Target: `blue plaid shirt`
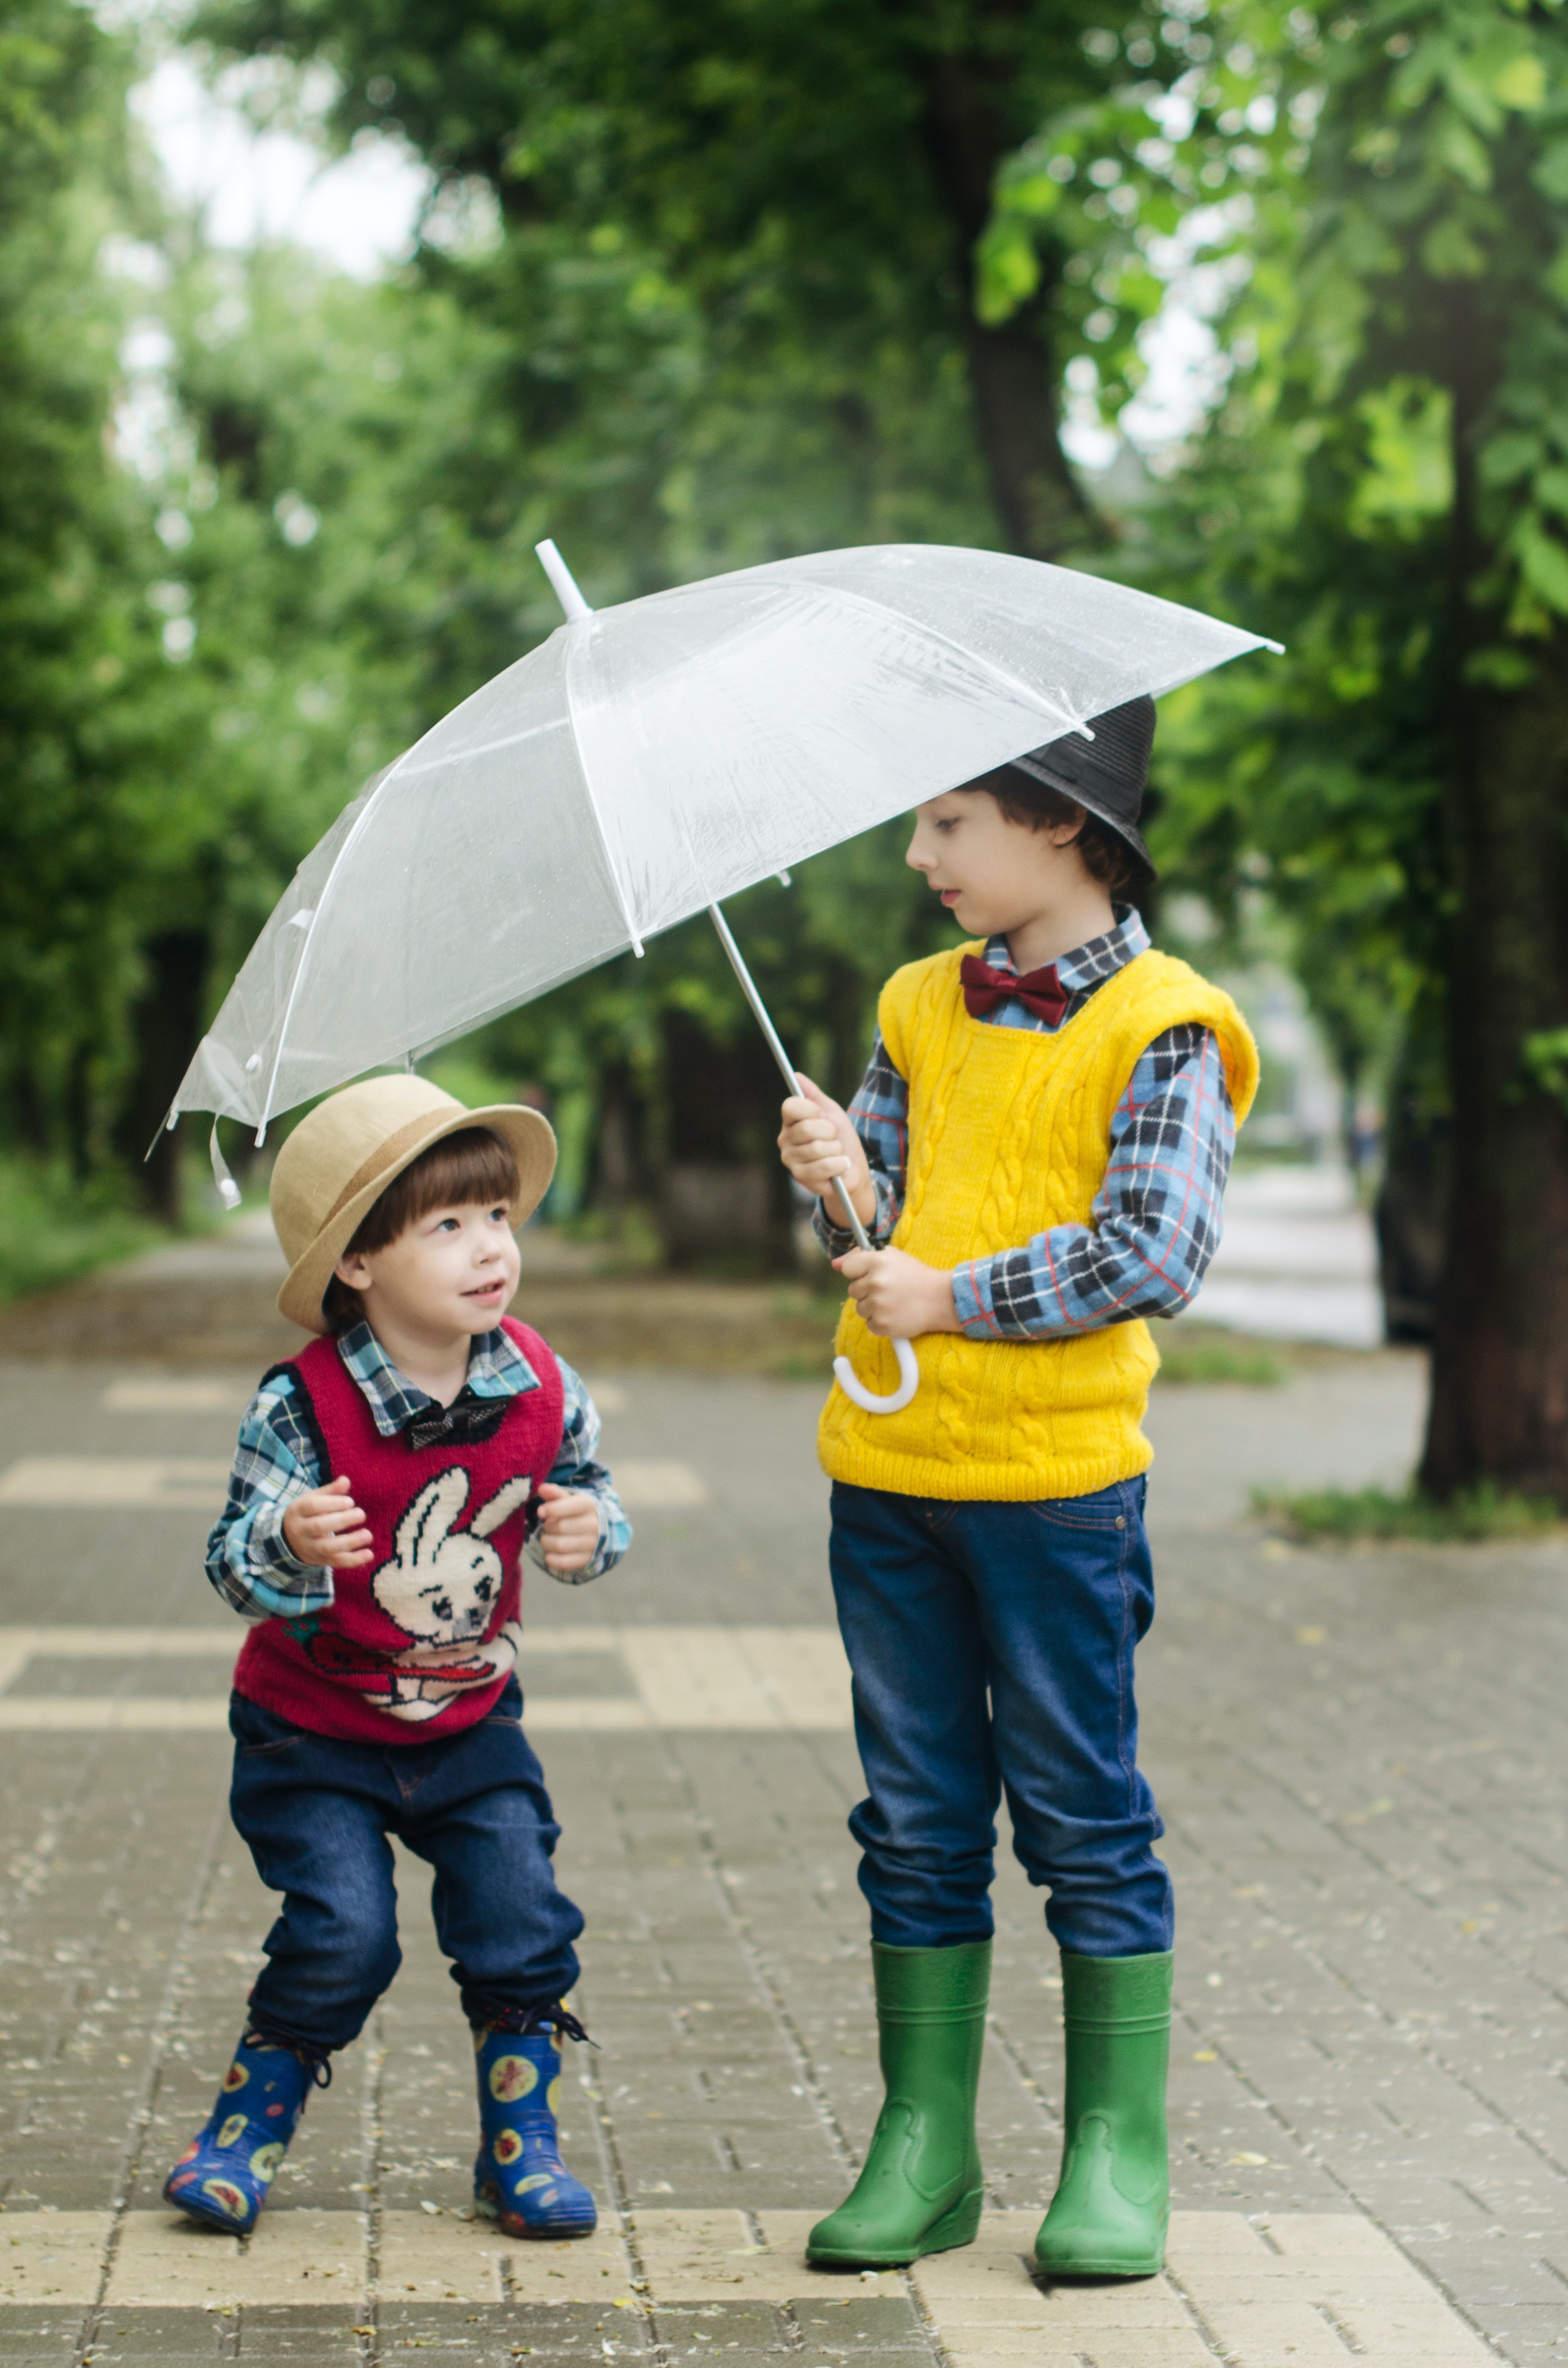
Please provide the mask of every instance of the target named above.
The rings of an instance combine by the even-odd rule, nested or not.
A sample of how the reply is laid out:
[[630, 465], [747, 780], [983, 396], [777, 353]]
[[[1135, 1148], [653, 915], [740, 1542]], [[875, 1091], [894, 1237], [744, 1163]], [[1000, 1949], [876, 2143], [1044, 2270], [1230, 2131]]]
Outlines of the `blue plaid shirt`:
[[[1234, 1150], [1235, 1126], [1217, 1037], [1202, 1025], [1185, 1024], [1163, 1031], [1142, 1054], [1110, 1122], [1110, 1157], [1087, 1224], [1055, 1225], [1022, 1246], [959, 1266], [952, 1278], [955, 1306], [966, 1335], [980, 1339], [1059, 1337], [1136, 1317], [1171, 1316], [1194, 1299], [1221, 1237], [1223, 1195]], [[879, 1030], [868, 1068], [848, 1113], [865, 1149], [878, 1204], [872, 1240], [882, 1246], [897, 1224], [905, 1188], [909, 1098], [907, 1082], [891, 1062]], [[1070, 996], [1058, 1027], [1066, 1026], [1104, 982], [1150, 945], [1137, 911], [1119, 906], [1117, 927], [1057, 961], [1056, 976]], [[997, 1005], [987, 1023], [1055, 1032], [1016, 998]], [[813, 1219], [820, 1242], [833, 1258], [853, 1247], [853, 1235], [832, 1224], [820, 1200]], [[1006, 937], [989, 941], [984, 960], [999, 973], [1015, 973]]]
[[[320, 1612], [334, 1603], [334, 1573], [327, 1567], [301, 1564], [283, 1539], [282, 1520], [294, 1498], [326, 1483], [295, 1376], [287, 1371], [271, 1378], [250, 1402], [242, 1419], [225, 1509], [209, 1538], [205, 1568], [215, 1589], [249, 1621]], [[614, 1567], [630, 1546], [632, 1531], [607, 1469], [594, 1460], [600, 1431], [599, 1416], [581, 1379], [568, 1364], [558, 1360], [565, 1392], [562, 1443], [548, 1477], [552, 1484], [594, 1496], [598, 1508], [599, 1540], [591, 1561], [577, 1572], [550, 1574], [568, 1584], [580, 1584]], [[392, 1438], [436, 1402], [403, 1379], [366, 1322], [347, 1327], [336, 1343], [346, 1368], [362, 1392], [381, 1438]], [[463, 1393], [480, 1399], [509, 1398], [540, 1386], [537, 1373], [499, 1326], [474, 1340]], [[544, 1567], [542, 1545], [536, 1532], [528, 1551]]]

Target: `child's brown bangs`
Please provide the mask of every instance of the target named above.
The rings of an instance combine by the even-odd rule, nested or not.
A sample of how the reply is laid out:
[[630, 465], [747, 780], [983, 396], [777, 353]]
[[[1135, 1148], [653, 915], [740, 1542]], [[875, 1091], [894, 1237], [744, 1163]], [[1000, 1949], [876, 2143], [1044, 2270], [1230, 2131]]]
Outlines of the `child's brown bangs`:
[[408, 1165], [373, 1204], [347, 1247], [350, 1251], [369, 1251], [385, 1247], [437, 1207], [511, 1203], [521, 1189], [515, 1157], [504, 1140], [487, 1128], [472, 1126], [439, 1140]]

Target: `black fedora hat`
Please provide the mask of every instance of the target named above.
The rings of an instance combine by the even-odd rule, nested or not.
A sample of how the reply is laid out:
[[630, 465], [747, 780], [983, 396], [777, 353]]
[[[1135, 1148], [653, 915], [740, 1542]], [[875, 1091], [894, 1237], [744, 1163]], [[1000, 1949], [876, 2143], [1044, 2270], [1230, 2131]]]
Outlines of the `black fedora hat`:
[[1093, 742], [1074, 734], [1060, 738], [1009, 760], [1013, 768], [1062, 793], [1118, 832], [1153, 876], [1155, 868], [1137, 826], [1148, 772], [1156, 713], [1153, 699], [1145, 694], [1088, 720]]

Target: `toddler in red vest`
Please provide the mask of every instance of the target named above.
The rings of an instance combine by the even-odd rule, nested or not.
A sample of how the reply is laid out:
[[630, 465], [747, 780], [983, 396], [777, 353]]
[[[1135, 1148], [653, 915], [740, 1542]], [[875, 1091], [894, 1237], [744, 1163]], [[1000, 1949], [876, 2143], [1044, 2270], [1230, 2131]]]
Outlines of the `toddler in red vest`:
[[517, 1105], [470, 1110], [417, 1076], [377, 1077], [329, 1098], [297, 1126], [278, 1155], [270, 1192], [274, 1223], [291, 1267], [278, 1305], [314, 1338], [266, 1377], [244, 1417], [227, 1506], [208, 1544], [209, 1577], [252, 1625], [234, 1670], [233, 1816], [266, 1884], [284, 1896], [238, 2047], [211, 2114], [168, 2179], [168, 2201], [230, 2233], [253, 2227], [312, 2085], [326, 2083], [332, 2054], [354, 2040], [399, 1965], [392, 1836], [433, 1867], [436, 1927], [475, 2036], [481, 2130], [474, 2199], [511, 2236], [558, 2238], [593, 2230], [595, 2201], [562, 2162], [554, 2115], [562, 2038], [586, 2035], [562, 2002], [575, 1982], [582, 1915], [556, 1884], [551, 1861], [558, 1831], [539, 1762], [523, 1733], [517, 1665], [523, 1545], [558, 1578], [575, 1584], [614, 1566], [631, 1537], [608, 1472], [595, 1461], [599, 1419], [582, 1383], [537, 1334], [505, 1315], [520, 1272], [515, 1230], [537, 1206], [554, 1169], [554, 1137], [541, 1115]]

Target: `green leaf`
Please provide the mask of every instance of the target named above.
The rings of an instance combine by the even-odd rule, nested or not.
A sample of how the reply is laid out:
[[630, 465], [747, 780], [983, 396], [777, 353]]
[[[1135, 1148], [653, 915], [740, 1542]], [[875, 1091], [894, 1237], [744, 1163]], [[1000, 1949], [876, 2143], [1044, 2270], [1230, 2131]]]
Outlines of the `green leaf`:
[[1433, 163], [1477, 193], [1487, 191], [1492, 186], [1492, 165], [1487, 148], [1472, 129], [1452, 111], [1440, 117], [1432, 132], [1431, 152]]
[[1540, 460], [1544, 450], [1540, 437], [1527, 432], [1511, 431], [1494, 436], [1480, 449], [1477, 466], [1483, 484], [1493, 488], [1505, 487], [1530, 472]]
[[999, 193], [999, 206], [1007, 212], [1037, 221], [1049, 217], [1059, 206], [1064, 194], [1062, 184], [1043, 171], [1031, 171], [1004, 181]]
[[1568, 203], [1568, 139], [1559, 139], [1546, 146], [1533, 165], [1530, 176], [1536, 188], [1553, 203]]
[[1495, 97], [1506, 106], [1520, 111], [1533, 111], [1544, 104], [1547, 88], [1546, 74], [1539, 58], [1531, 51], [1519, 55], [1493, 80], [1492, 88]]
[[994, 326], [1006, 321], [1035, 292], [1040, 279], [1040, 260], [1032, 239], [1024, 225], [1005, 216], [993, 221], [977, 244], [975, 311], [981, 322]]
[[1527, 584], [1550, 609], [1568, 617], [1568, 550], [1532, 517], [1523, 521], [1515, 538], [1515, 549]]
[[1422, 245], [1422, 262], [1434, 279], [1440, 280], [1480, 278], [1486, 269], [1486, 256], [1467, 229], [1450, 213], [1432, 227]]
[[1519, 649], [1505, 644], [1497, 644], [1472, 654], [1466, 663], [1464, 672], [1466, 680], [1484, 684], [1506, 692], [1524, 689], [1536, 677], [1536, 666]]

